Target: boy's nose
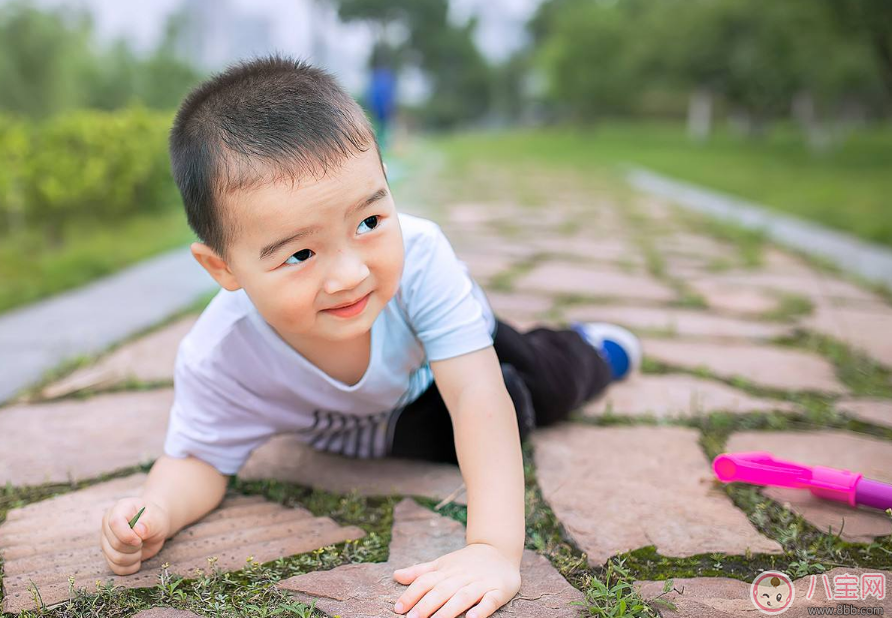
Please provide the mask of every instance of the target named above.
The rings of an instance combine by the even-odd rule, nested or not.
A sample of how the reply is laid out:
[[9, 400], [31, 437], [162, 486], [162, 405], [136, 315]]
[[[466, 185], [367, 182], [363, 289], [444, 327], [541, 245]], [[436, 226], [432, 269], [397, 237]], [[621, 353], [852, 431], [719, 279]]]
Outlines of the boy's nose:
[[359, 288], [370, 272], [361, 255], [355, 252], [341, 251], [337, 255], [325, 283], [326, 293], [332, 295], [345, 290], [349, 290]]

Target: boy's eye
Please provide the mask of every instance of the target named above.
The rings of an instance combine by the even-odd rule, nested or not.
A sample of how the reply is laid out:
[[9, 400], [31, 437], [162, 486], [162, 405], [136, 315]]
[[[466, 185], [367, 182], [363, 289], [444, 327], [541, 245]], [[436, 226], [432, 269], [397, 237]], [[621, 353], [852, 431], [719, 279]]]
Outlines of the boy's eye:
[[378, 224], [379, 215], [375, 215], [367, 218], [362, 221], [360, 225], [361, 226], [364, 224], [369, 225], [367, 222], [371, 220], [374, 220], [374, 225], [371, 226], [371, 230], [376, 228]]
[[290, 261], [294, 258], [298, 256], [307, 252], [313, 253], [308, 249], [304, 249], [292, 254], [285, 262], [285, 264], [297, 264], [301, 263], [310, 257], [308, 256], [301, 258], [296, 261]]
[[[285, 262], [285, 264], [295, 265], [296, 264], [302, 263], [311, 257], [305, 253], [314, 253], [308, 249], [303, 249], [291, 255]], [[375, 215], [367, 218], [361, 222], [360, 226], [365, 225], [370, 227], [370, 229], [375, 229], [379, 224], [380, 215]], [[373, 224], [370, 226], [369, 221], [373, 221]]]

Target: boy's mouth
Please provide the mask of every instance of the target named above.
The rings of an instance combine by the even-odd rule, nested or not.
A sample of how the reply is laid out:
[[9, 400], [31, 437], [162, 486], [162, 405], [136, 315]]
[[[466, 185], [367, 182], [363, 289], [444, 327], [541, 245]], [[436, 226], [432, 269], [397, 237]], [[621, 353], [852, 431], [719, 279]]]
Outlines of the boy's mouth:
[[342, 317], [351, 317], [361, 312], [364, 308], [371, 293], [370, 292], [354, 303], [347, 305], [323, 310], [323, 311]]

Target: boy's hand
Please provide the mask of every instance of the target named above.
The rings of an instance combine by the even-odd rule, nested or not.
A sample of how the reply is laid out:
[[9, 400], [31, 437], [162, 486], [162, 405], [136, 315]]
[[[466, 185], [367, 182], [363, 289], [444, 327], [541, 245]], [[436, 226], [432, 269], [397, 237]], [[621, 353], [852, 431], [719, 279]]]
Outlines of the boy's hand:
[[519, 568], [493, 546], [485, 543], [472, 543], [461, 549], [445, 555], [433, 561], [394, 571], [394, 579], [403, 584], [411, 584], [398, 599], [393, 610], [401, 614], [413, 608], [407, 618], [453, 618], [475, 605], [474, 609], [467, 613], [467, 618], [485, 618], [512, 599], [520, 588], [521, 580]]
[[[163, 508], [154, 502], [148, 501], [141, 497], [121, 499], [106, 511], [102, 519], [100, 542], [103, 553], [112, 571], [118, 575], [128, 575], [138, 572], [142, 562], [147, 560], [159, 552], [170, 530], [169, 516]], [[143, 506], [147, 507], [132, 530], [129, 526], [129, 522]]]

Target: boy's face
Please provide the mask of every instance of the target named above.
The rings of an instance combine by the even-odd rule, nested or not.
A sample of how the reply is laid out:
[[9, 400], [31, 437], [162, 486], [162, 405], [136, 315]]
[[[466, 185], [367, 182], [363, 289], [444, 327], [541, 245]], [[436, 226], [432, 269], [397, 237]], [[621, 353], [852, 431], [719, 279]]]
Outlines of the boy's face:
[[[380, 312], [396, 292], [402, 274], [404, 255], [403, 240], [395, 206], [375, 149], [371, 148], [359, 156], [349, 158], [318, 181], [309, 174], [292, 188], [291, 179], [228, 195], [223, 206], [230, 218], [237, 222], [237, 236], [230, 249], [229, 262], [224, 262], [203, 243], [192, 244], [193, 255], [223, 287], [231, 291], [243, 288], [264, 319], [291, 345], [351, 341], [365, 335]], [[356, 314], [346, 318], [326, 310], [368, 296], [364, 308]], [[308, 232], [303, 237], [290, 239], [301, 231]]]

